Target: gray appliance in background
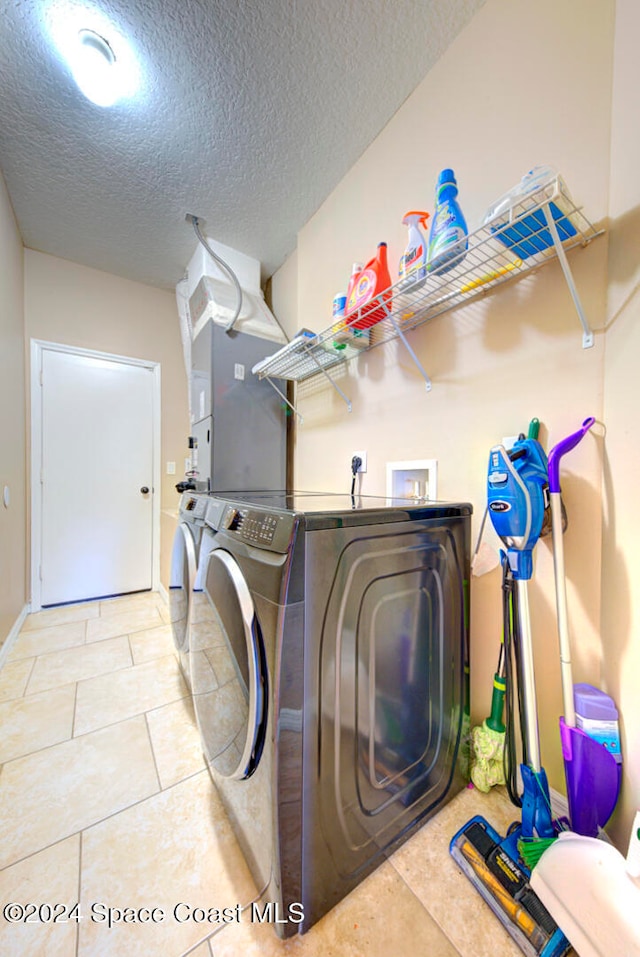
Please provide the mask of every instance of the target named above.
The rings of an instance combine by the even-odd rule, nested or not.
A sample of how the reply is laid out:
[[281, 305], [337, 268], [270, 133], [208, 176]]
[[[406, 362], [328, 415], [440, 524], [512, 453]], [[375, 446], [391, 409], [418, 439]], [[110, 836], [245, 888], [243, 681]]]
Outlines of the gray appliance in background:
[[252, 374], [252, 367], [279, 347], [274, 342], [241, 332], [226, 332], [223, 327], [209, 320], [193, 340], [191, 350], [190, 392], [192, 425], [191, 433], [197, 444], [197, 465], [196, 488], [217, 490], [231, 488], [241, 490], [286, 487], [286, 417], [284, 403], [269, 383]]
[[192, 670], [192, 694], [205, 757], [238, 839], [278, 934], [284, 937], [307, 930], [467, 783], [468, 678], [467, 597], [471, 505], [413, 502], [332, 494], [273, 492], [256, 493], [211, 495], [205, 522], [216, 532], [204, 571], [203, 586], [214, 616], [198, 642], [206, 665]]
[[204, 599], [201, 581], [203, 570], [202, 559], [211, 535], [209, 527], [205, 525], [205, 517], [209, 499], [207, 494], [189, 491], [182, 494], [179, 507], [179, 518], [173, 542], [170, 573], [169, 604], [173, 639], [182, 673], [189, 687], [191, 686], [189, 655], [194, 626], [206, 615], [208, 608], [202, 609]]

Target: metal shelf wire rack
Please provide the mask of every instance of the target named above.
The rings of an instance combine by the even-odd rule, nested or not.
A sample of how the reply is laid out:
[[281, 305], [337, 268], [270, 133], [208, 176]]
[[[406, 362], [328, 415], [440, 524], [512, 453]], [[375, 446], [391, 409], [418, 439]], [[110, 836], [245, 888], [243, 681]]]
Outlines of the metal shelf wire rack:
[[[407, 278], [394, 284], [377, 297], [386, 317], [359, 336], [353, 325], [360, 315], [356, 312], [349, 315], [346, 327], [338, 337], [334, 326], [312, 336], [299, 337], [254, 367], [253, 372], [260, 378], [267, 378], [281, 395], [272, 378], [300, 382], [323, 373], [351, 409], [351, 403], [331, 377], [330, 370], [348, 361], [363, 351], [398, 338], [402, 340], [430, 391], [431, 382], [406, 337], [407, 333], [437, 316], [476, 299], [506, 282], [513, 281], [554, 260], [559, 260], [583, 330], [582, 346], [587, 348], [593, 345], [593, 336], [586, 319], [566, 256], [567, 251], [577, 246], [585, 246], [604, 231], [595, 227], [573, 201], [561, 177], [556, 175], [541, 187], [528, 193], [473, 232], [460, 243], [460, 262], [445, 272], [428, 272], [425, 278], [407, 286]], [[371, 301], [364, 308], [372, 311]]]

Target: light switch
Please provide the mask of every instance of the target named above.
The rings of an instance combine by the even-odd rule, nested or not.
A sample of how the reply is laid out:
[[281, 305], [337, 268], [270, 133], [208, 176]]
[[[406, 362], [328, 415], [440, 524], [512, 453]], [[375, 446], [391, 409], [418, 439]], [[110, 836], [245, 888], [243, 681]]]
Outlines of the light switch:
[[174, 462], [167, 462], [166, 465], [166, 474], [171, 475], [175, 475], [176, 471], [176, 463]]

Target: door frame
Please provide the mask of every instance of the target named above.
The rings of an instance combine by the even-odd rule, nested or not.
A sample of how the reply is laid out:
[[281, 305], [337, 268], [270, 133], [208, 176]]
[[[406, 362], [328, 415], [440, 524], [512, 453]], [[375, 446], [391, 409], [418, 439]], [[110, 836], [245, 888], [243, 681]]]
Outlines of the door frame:
[[48, 350], [147, 368], [152, 372], [152, 404], [153, 426], [152, 449], [152, 590], [157, 591], [160, 585], [160, 534], [161, 488], [161, 367], [158, 362], [30, 338], [31, 459], [30, 475], [31, 479], [31, 554], [30, 558], [31, 574], [31, 611], [38, 611], [41, 607], [41, 577], [40, 564], [42, 541], [42, 500], [41, 489], [43, 438], [42, 424], [41, 375], [43, 354]]

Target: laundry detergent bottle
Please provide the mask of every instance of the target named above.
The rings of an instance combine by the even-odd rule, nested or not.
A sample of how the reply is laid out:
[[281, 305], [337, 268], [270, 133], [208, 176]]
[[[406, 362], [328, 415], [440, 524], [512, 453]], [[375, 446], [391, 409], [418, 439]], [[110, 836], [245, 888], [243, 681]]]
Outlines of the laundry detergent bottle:
[[347, 301], [346, 320], [348, 325], [356, 329], [366, 329], [382, 320], [390, 313], [392, 294], [390, 289], [391, 283], [387, 260], [387, 244], [383, 242], [378, 245], [376, 257], [370, 260], [350, 284], [350, 291]]
[[458, 192], [457, 183], [452, 169], [445, 169], [439, 175], [436, 187], [435, 204], [435, 212], [431, 224], [429, 239], [427, 268], [430, 273], [444, 273], [460, 263], [466, 254], [468, 243], [468, 231], [465, 219], [457, 200]]
[[429, 212], [419, 211], [409, 211], [403, 218], [402, 222], [409, 227], [407, 246], [399, 264], [399, 271], [400, 281], [398, 285], [398, 291], [403, 293], [417, 290], [424, 284], [427, 272], [426, 264], [427, 260], [427, 244], [420, 227], [426, 228], [426, 223], [429, 216]]

